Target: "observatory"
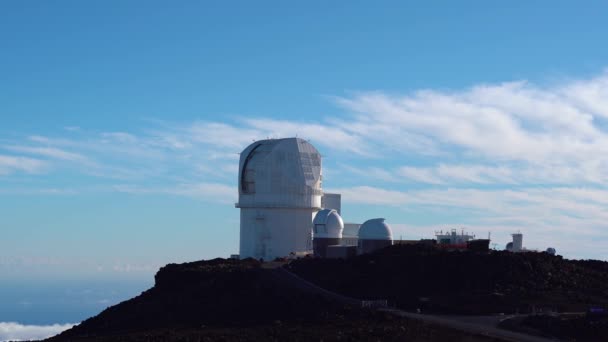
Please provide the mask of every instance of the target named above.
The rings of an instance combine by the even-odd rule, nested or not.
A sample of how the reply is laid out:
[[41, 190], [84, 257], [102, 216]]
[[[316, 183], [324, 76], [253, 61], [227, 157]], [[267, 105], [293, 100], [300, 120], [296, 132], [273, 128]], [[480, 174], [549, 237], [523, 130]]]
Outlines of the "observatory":
[[342, 219], [336, 210], [332, 209], [323, 209], [317, 213], [313, 222], [313, 247], [314, 255], [320, 257], [326, 257], [327, 246], [339, 245], [341, 241], [344, 224]]
[[514, 252], [519, 252], [523, 251], [523, 234], [522, 234], [518, 232], [518, 233], [511, 234], [513, 239], [512, 250]]
[[517, 233], [511, 234], [512, 236], [512, 242], [508, 242], [505, 248], [507, 251], [519, 253], [517, 252], [523, 252], [527, 250], [523, 247], [523, 234], [519, 232]]
[[363, 254], [372, 252], [376, 250], [393, 244], [392, 234], [392, 230], [385, 222], [385, 218], [377, 218], [371, 219], [363, 223], [359, 229], [358, 236], [358, 254]]
[[321, 199], [322, 208], [327, 209], [333, 209], [337, 211], [338, 215], [341, 215], [341, 194], [330, 193], [324, 192], [323, 194], [322, 201]]
[[322, 181], [321, 156], [314, 146], [302, 139], [296, 138], [258, 140], [250, 145], [240, 154], [239, 173], [239, 200], [235, 207], [240, 208], [240, 258], [250, 257], [268, 260], [280, 257], [310, 253], [312, 249], [311, 228], [314, 215], [321, 209]]

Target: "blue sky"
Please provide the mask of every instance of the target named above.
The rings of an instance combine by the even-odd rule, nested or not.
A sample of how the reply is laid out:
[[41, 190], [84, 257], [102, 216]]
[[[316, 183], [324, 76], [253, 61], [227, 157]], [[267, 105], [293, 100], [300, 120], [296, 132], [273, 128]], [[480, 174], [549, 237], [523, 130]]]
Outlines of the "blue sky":
[[310, 139], [324, 156], [325, 189], [342, 192], [344, 220], [358, 222], [384, 216], [402, 238], [432, 237], [434, 230], [459, 226], [485, 237], [489, 231], [501, 248], [509, 240], [509, 233], [521, 230], [528, 248], [556, 247], [565, 257], [607, 259], [608, 145], [608, 53], [605, 3], [593, 0], [582, 5], [567, 1], [503, 2], [411, 2], [313, 1], [297, 4], [280, 1], [250, 2], [222, 1], [213, 2], [107, 1], [96, 3], [77, 1], [2, 1], [0, 8], [0, 273], [9, 279], [34, 279], [51, 276], [62, 279], [117, 278], [140, 276], [148, 282], [158, 265], [228, 255], [238, 250], [238, 210], [234, 208], [238, 153], [255, 138], [297, 136]]

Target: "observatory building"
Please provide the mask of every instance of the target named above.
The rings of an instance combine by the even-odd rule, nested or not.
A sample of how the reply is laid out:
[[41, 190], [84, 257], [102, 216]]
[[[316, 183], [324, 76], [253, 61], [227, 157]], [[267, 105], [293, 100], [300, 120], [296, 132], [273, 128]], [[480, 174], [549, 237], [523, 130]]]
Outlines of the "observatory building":
[[332, 246], [339, 245], [341, 241], [344, 224], [342, 219], [336, 210], [332, 209], [323, 209], [317, 213], [313, 222], [313, 247], [314, 255], [318, 257], [326, 257], [327, 246]]
[[504, 248], [508, 251], [515, 252], [522, 252], [526, 250], [523, 247], [523, 234], [519, 233], [510, 234], [512, 235], [512, 242], [507, 243], [506, 247]]
[[322, 189], [322, 159], [317, 149], [305, 140], [297, 138], [257, 140], [240, 153], [238, 181], [238, 202], [234, 205], [240, 209], [240, 253], [234, 257], [243, 258], [250, 257], [269, 261], [279, 257], [314, 255], [318, 257], [349, 257], [359, 253], [367, 253], [392, 244], [392, 234], [389, 226], [381, 219], [372, 219], [361, 225], [354, 223], [344, 223], [341, 217], [341, 194], [324, 193]]
[[250, 145], [240, 154], [239, 173], [239, 198], [236, 207], [240, 209], [240, 258], [252, 257], [259, 259], [269, 260], [279, 257], [310, 253], [312, 249], [311, 232], [313, 216], [321, 209], [322, 185], [321, 156], [314, 146], [302, 139], [296, 138], [258, 140]]
[[385, 218], [377, 218], [371, 219], [363, 223], [359, 229], [358, 236], [358, 254], [363, 254], [372, 252], [376, 250], [393, 244], [392, 231], [390, 227], [385, 222]]

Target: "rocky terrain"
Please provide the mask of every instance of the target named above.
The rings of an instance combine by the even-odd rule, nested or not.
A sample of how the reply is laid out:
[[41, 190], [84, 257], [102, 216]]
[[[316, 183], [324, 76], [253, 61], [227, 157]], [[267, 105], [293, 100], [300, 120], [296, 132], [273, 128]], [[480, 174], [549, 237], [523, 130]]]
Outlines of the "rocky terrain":
[[600, 317], [602, 318], [590, 317], [585, 314], [566, 314], [562, 315], [548, 314], [538, 314], [505, 321], [501, 323], [501, 327], [515, 331], [551, 338], [569, 341], [578, 341], [601, 342], [606, 341], [608, 336], [608, 317]]
[[215, 260], [165, 266], [155, 276], [155, 286], [136, 297], [112, 307], [53, 338], [48, 341], [289, 341], [365, 341], [374, 340], [389, 341], [393, 340], [430, 341], [491, 341], [491, 339], [431, 325], [414, 320], [404, 319], [368, 310], [349, 304], [349, 300], [320, 295], [296, 284], [291, 278], [283, 276], [280, 269], [264, 269], [259, 262], [251, 259], [241, 261], [216, 259]]
[[[608, 263], [596, 261], [572, 261], [544, 253], [472, 252], [455, 252], [439, 251], [430, 246], [391, 246], [375, 253], [347, 260], [306, 258], [272, 266], [250, 259], [240, 261], [220, 259], [165, 266], [155, 275], [155, 286], [132, 299], [109, 308], [48, 341], [322, 341], [398, 341], [492, 341], [492, 338], [446, 328], [416, 320], [362, 308], [359, 299], [385, 299], [393, 306], [412, 311], [420, 309], [425, 313], [458, 314], [522, 313], [535, 310], [584, 311], [590, 305], [608, 305]], [[574, 340], [586, 340], [575, 333], [567, 336]], [[555, 329], [547, 335], [567, 333]], [[539, 332], [551, 330], [545, 326], [533, 331]], [[542, 323], [531, 321], [527, 325], [537, 326]]]
[[426, 313], [463, 314], [521, 313], [543, 310], [572, 311], [584, 311], [591, 305], [608, 306], [608, 263], [594, 260], [568, 260], [545, 253], [515, 253], [496, 251], [482, 253], [468, 252], [448, 252], [425, 246], [395, 245], [374, 253], [347, 260], [302, 259], [290, 263], [288, 267], [293, 272], [327, 289], [357, 298], [374, 299], [386, 299], [397, 307], [410, 310], [422, 309]]

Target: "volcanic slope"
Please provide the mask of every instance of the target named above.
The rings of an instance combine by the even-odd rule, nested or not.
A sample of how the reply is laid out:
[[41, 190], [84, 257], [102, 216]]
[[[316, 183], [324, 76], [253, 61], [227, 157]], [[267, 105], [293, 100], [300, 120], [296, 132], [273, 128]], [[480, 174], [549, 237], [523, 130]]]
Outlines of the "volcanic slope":
[[608, 263], [595, 260], [568, 260], [545, 253], [512, 253], [504, 251], [492, 251], [483, 253], [469, 252], [451, 252], [439, 250], [431, 246], [413, 245], [394, 245], [370, 254], [347, 260], [337, 259], [303, 259], [294, 261], [287, 266], [290, 271], [326, 289], [357, 298], [368, 299], [387, 299], [389, 303], [405, 310], [421, 310], [427, 313], [462, 314], [524, 313], [535, 310], [584, 311], [591, 305], [608, 305]]
[[233, 260], [216, 259], [177, 265], [171, 264], [161, 268], [155, 277], [155, 286], [136, 297], [112, 307], [49, 340], [54, 341], [260, 341], [367, 341], [371, 340], [394, 341], [403, 340], [422, 341], [492, 341], [493, 339], [435, 326], [415, 320], [402, 319], [391, 315], [360, 309], [351, 299], [301, 286], [288, 272], [280, 268], [267, 269], [253, 259], [239, 261]]

